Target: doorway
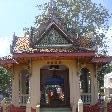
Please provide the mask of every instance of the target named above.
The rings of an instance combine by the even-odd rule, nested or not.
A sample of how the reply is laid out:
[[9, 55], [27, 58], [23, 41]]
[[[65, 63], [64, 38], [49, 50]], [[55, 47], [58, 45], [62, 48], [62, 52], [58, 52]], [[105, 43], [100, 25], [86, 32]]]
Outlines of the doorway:
[[41, 107], [69, 107], [70, 105], [70, 98], [69, 81], [69, 70], [66, 66], [62, 65], [48, 65], [50, 66], [45, 66], [40, 69], [40, 90], [41, 96], [40, 103]]

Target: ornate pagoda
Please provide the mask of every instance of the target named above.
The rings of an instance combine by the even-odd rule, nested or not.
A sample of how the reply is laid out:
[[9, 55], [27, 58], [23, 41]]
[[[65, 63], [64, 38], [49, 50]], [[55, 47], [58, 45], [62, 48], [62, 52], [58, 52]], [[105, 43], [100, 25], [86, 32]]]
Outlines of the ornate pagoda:
[[77, 107], [78, 101], [81, 98], [84, 104], [93, 104], [97, 103], [98, 94], [97, 75], [97, 70], [102, 66], [112, 61], [112, 57], [108, 56], [102, 56], [97, 54], [97, 50], [93, 41], [93, 40], [87, 37], [78, 37], [78, 36], [68, 32], [63, 22], [55, 16], [55, 7], [51, 1], [51, 10], [49, 11], [50, 15], [37, 29], [32, 27], [28, 34], [23, 37], [17, 37], [14, 33], [13, 37], [13, 41], [11, 46], [11, 50], [12, 56], [7, 56], [0, 59], [0, 64], [5, 67], [11, 71], [13, 75], [12, 84], [12, 104], [16, 106], [16, 107], [27, 106], [27, 101], [31, 108], [35, 108], [39, 104], [41, 112], [43, 108], [70, 108], [70, 111], [75, 112]]

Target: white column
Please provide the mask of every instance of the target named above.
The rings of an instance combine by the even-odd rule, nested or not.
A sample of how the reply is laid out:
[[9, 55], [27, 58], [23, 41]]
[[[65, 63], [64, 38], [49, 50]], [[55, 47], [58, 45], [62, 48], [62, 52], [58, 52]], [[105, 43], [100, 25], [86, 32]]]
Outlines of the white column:
[[78, 104], [78, 112], [83, 112], [83, 103], [81, 99], [79, 99]]
[[26, 107], [26, 112], [31, 112], [31, 105], [29, 99], [28, 100]]
[[39, 104], [40, 104], [40, 67], [38, 63], [38, 61], [34, 61], [36, 62], [32, 62], [32, 72], [31, 79], [30, 84], [31, 82], [30, 87], [31, 87], [30, 89], [31, 95], [31, 99], [30, 97], [31, 101], [31, 106], [32, 108], [36, 108], [36, 105]]
[[19, 99], [20, 101], [19, 96], [19, 74], [17, 73], [19, 73], [17, 69], [16, 69], [14, 73], [14, 76], [12, 82], [12, 104], [15, 106], [19, 106]]
[[37, 105], [36, 108], [36, 112], [40, 112], [40, 105]]
[[80, 95], [79, 82], [79, 76], [77, 74], [77, 69], [76, 62], [72, 61], [74, 62], [70, 62], [69, 65], [69, 76], [70, 90], [70, 101], [72, 109], [72, 112], [75, 112], [77, 107], [78, 99], [79, 101]]
[[96, 65], [92, 67], [94, 68], [91, 70], [92, 72], [91, 76], [92, 74], [92, 81], [93, 81], [92, 85], [93, 83], [92, 88], [93, 86], [92, 91], [94, 91], [90, 93], [92, 93], [92, 104], [96, 104], [98, 101], [98, 89], [97, 80], [97, 76]]
[[88, 66], [90, 72], [91, 80], [91, 103], [92, 105], [96, 103], [97, 103], [98, 96], [97, 87], [97, 80], [96, 73], [95, 66], [91, 64], [89, 65], [88, 63], [89, 68]]

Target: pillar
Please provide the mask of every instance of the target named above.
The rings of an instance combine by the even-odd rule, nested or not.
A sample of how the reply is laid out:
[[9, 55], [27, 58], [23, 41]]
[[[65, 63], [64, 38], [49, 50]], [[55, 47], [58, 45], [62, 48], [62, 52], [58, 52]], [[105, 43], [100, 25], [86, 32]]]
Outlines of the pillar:
[[13, 74], [14, 76], [12, 82], [12, 104], [15, 106], [19, 106], [19, 100], [20, 102], [19, 96], [19, 92], [20, 94], [19, 89], [19, 71], [16, 69], [15, 69]]
[[79, 99], [78, 102], [78, 112], [83, 112], [83, 103], [81, 99]]
[[37, 104], [41, 105], [40, 104], [40, 69], [39, 62], [37, 61], [33, 61], [32, 64], [32, 74], [30, 80], [30, 98], [31, 106], [32, 108], [36, 108]]
[[31, 105], [29, 99], [28, 100], [26, 107], [26, 112], [31, 112]]

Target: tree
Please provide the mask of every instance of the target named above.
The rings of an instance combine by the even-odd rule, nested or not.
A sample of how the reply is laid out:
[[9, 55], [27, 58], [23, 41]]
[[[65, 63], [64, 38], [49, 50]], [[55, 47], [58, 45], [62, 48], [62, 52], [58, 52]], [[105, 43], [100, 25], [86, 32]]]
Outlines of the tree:
[[11, 92], [10, 88], [11, 90], [11, 75], [5, 68], [1, 67], [0, 68], [0, 90], [2, 93], [4, 97], [8, 97], [10, 94], [10, 90]]
[[[38, 5], [39, 10], [43, 11], [42, 12], [40, 15], [36, 16], [36, 19], [35, 24], [37, 27], [41, 24], [45, 24], [47, 18], [48, 19], [50, 15], [50, 13], [54, 13], [56, 18], [57, 18], [63, 22], [68, 32], [70, 32], [74, 35], [77, 35], [82, 38], [86, 36], [91, 39], [94, 43], [94, 46], [99, 46], [104, 48], [102, 51], [103, 55], [106, 55], [107, 51], [107, 46], [105, 40], [106, 39], [105, 32], [108, 30], [109, 26], [109, 20], [111, 16], [110, 15], [107, 9], [106, 9], [100, 4], [98, 5], [94, 3], [90, 0], [56, 0], [54, 4], [46, 3], [42, 5]], [[108, 73], [110, 71], [112, 71], [111, 67], [112, 68], [110, 65], [106, 65], [105, 67], [104, 65], [100, 72], [98, 72], [98, 76], [99, 84], [100, 87], [103, 86], [103, 82], [104, 74]], [[53, 11], [49, 9], [52, 9], [56, 12], [51, 12]], [[102, 30], [102, 33], [99, 32], [99, 30]], [[55, 1], [51, 0], [53, 1], [52, 3]], [[52, 7], [53, 6], [55, 7]], [[109, 71], [108, 70], [109, 68]]]
[[107, 64], [105, 65], [104, 65], [98, 73], [97, 75], [99, 87], [99, 92], [103, 92], [104, 91], [100, 88], [103, 87], [104, 87], [104, 76], [109, 73], [112, 72], [112, 64]]
[[[106, 9], [100, 4], [98, 5], [94, 3], [90, 0], [56, 0], [54, 8], [55, 12], [55, 16], [59, 19], [62, 20], [64, 24], [62, 25], [67, 25], [64, 27], [66, 27], [68, 32], [72, 32], [74, 35], [78, 34], [80, 38], [88, 35], [89, 34], [93, 35], [88, 37], [93, 39], [91, 40], [94, 40], [95, 46], [100, 45], [100, 47], [104, 47], [107, 46], [103, 43], [105, 43], [104, 39], [106, 38], [105, 36], [105, 32], [108, 30], [109, 26], [108, 21], [110, 17], [110, 15], [107, 9]], [[49, 14], [50, 10], [49, 12], [51, 6], [49, 4], [51, 3], [46, 3], [43, 5], [38, 5], [38, 7], [42, 12], [43, 13], [37, 16], [36, 15], [36, 19], [35, 24], [38, 26], [44, 22], [46, 21], [46, 17], [48, 19]], [[100, 30], [104, 31], [103, 33], [99, 33], [98, 31]]]

